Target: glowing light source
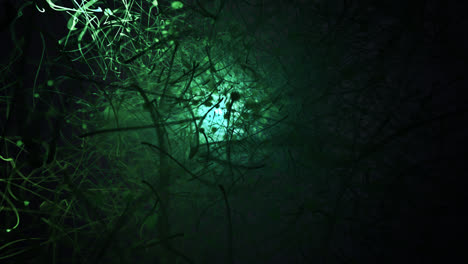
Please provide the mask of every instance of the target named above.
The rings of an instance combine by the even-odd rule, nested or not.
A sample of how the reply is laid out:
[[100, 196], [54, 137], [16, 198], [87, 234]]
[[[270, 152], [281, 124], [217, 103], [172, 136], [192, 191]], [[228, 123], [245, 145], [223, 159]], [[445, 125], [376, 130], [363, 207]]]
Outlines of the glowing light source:
[[171, 7], [174, 9], [179, 9], [183, 8], [183, 3], [179, 1], [174, 1], [173, 3], [172, 1]]

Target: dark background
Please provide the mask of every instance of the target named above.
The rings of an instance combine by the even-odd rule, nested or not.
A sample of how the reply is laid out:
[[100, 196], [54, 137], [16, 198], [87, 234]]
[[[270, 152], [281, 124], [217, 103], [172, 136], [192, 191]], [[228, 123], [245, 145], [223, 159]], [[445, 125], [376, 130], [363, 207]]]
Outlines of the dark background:
[[[361, 203], [349, 225], [355, 232], [349, 241], [342, 239], [335, 243], [324, 238], [322, 244], [329, 243], [330, 248], [341, 246], [340, 250], [317, 249], [306, 243], [302, 245], [303, 258], [296, 263], [426, 263], [466, 262], [466, 199], [467, 133], [466, 124], [468, 120], [466, 100], [468, 49], [468, 29], [467, 7], [453, 1], [274, 1], [270, 3], [278, 13], [279, 23], [292, 32], [289, 38], [276, 40], [295, 52], [286, 63], [297, 80], [294, 96], [303, 98], [297, 118], [303, 122], [322, 122], [328, 117], [319, 115], [325, 107], [314, 103], [313, 86], [333, 86], [351, 76], [359, 80], [354, 86], [357, 90], [349, 99], [345, 88], [325, 91], [329, 107], [353, 107], [354, 111], [362, 114], [361, 124], [355, 127], [363, 146], [355, 164], [369, 164], [368, 177], [382, 177], [379, 187], [367, 188], [365, 184], [354, 190], [360, 193], [349, 204]], [[13, 96], [13, 114], [10, 120], [5, 120], [4, 106], [0, 106], [2, 119], [0, 123], [3, 135], [21, 135], [30, 147], [29, 163], [31, 167], [39, 166], [41, 161], [40, 140], [53, 142], [55, 125], [43, 124], [48, 105], [38, 105], [35, 111], [31, 112], [31, 92], [43, 47], [38, 28], [55, 36], [64, 35], [63, 18], [54, 12], [39, 13], [33, 8], [26, 8], [14, 28], [16, 37], [24, 39], [21, 46], [24, 52], [8, 70], [1, 70], [2, 85], [18, 79]], [[10, 24], [20, 1], [1, 0], [0, 5], [0, 31], [1, 47], [0, 60], [2, 67], [9, 62], [9, 56], [15, 48], [11, 40]], [[287, 142], [301, 142], [303, 149], [291, 148], [304, 165], [300, 168], [304, 174], [311, 174], [315, 156], [309, 150], [317, 137], [326, 137], [308, 130], [297, 129], [289, 135]], [[315, 25], [318, 14], [329, 19], [328, 33], [315, 37]], [[51, 67], [50, 71], [40, 73], [37, 83], [44, 83], [48, 76], [58, 76], [67, 69]], [[53, 36], [44, 39], [48, 56], [57, 56]], [[354, 62], [337, 75], [327, 69], [343, 64], [347, 59]], [[54, 95], [45, 93], [52, 103], [72, 107], [72, 102], [64, 102]], [[82, 88], [79, 83], [70, 82], [67, 89], [79, 97]], [[347, 221], [332, 226], [329, 232], [346, 232]], [[301, 14], [285, 13], [290, 5], [301, 5]], [[353, 259], [320, 256], [320, 250], [334, 256], [341, 252]], [[264, 263], [288, 263], [286, 255]], [[351, 119], [344, 108], [335, 118]], [[293, 24], [284, 17], [297, 16], [300, 23]], [[301, 228], [307, 229], [309, 218], [304, 217]], [[60, 122], [60, 112], [49, 122]], [[63, 133], [72, 133], [71, 128], [63, 127]], [[342, 9], [345, 4], [354, 8]], [[37, 1], [41, 7], [46, 5], [41, 1]]]

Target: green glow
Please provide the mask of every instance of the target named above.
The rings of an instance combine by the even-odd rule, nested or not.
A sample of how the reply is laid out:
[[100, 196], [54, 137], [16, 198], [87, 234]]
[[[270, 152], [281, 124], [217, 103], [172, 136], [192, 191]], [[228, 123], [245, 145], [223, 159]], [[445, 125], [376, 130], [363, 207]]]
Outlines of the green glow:
[[[220, 129], [227, 125], [227, 120], [223, 118], [227, 110], [225, 100], [222, 101], [219, 107], [213, 109], [207, 116], [205, 121], [202, 126], [206, 131], [216, 131], [209, 136], [215, 141], [219, 141], [223, 140], [223, 137], [225, 133], [225, 129]], [[199, 116], [203, 116], [211, 107], [210, 103], [206, 105], [201, 105], [198, 110]], [[220, 99], [218, 95], [214, 95], [212, 101], [216, 102]]]
[[37, 10], [41, 13], [45, 13], [45, 9], [43, 7], [42, 9], [38, 6], [36, 5], [38, 4], [35, 5]]
[[183, 8], [183, 3], [179, 1], [175, 1], [171, 3], [171, 7], [174, 9], [179, 9]]
[[1, 155], [0, 154], [0, 158], [5, 161], [8, 162], [13, 162], [13, 159], [11, 158], [5, 158]]
[[57, 5], [51, 0], [46, 0], [46, 1], [49, 5], [51, 8], [52, 9], [56, 11], [77, 11], [74, 9], [65, 7]]
[[[48, 0], [27, 1], [37, 16], [32, 20], [41, 23], [42, 47], [35, 37], [12, 37], [11, 63], [1, 65], [2, 92], [0, 98], [6, 117], [0, 152], [0, 211], [2, 215], [0, 253], [0, 262], [15, 263], [27, 260], [31, 262], [74, 263], [233, 263], [239, 256], [239, 263], [269, 263], [263, 257], [272, 260], [271, 251], [281, 255], [295, 251], [295, 258], [307, 261], [307, 256], [358, 263], [360, 254], [335, 249], [348, 244], [339, 231], [349, 227], [358, 236], [375, 233], [357, 221], [374, 223], [375, 211], [368, 220], [363, 214], [382, 198], [384, 176], [374, 169], [392, 157], [378, 153], [376, 163], [367, 156], [399, 130], [393, 119], [398, 113], [385, 114], [384, 109], [394, 109], [390, 103], [379, 104], [379, 98], [403, 98], [404, 92], [394, 97], [380, 89], [399, 83], [400, 74], [383, 74], [382, 59], [373, 65], [370, 59], [383, 54], [356, 48], [354, 42], [386, 44], [393, 31], [393, 14], [386, 14], [384, 27], [372, 28], [381, 19], [359, 20], [359, 25], [348, 28], [348, 19], [362, 15], [358, 5], [310, 5], [303, 1], [291, 1], [285, 6], [266, 1], [182, 0], [162, 1], [160, 10], [158, 0]], [[406, 165], [410, 161], [391, 144], [384, 145]], [[315, 230], [326, 230], [311, 244], [308, 240]], [[302, 22], [300, 16], [317, 9], [317, 14]], [[312, 248], [323, 249], [324, 257], [305, 251]], [[24, 27], [8, 22], [11, 34]], [[349, 83], [343, 86], [340, 74], [347, 71]], [[341, 22], [334, 28], [321, 29], [330, 21]], [[359, 89], [367, 86], [366, 71], [371, 72], [370, 89]], [[282, 248], [281, 241], [296, 241], [292, 247]], [[263, 250], [258, 254], [249, 254], [259, 244]], [[381, 31], [390, 32], [389, 38], [376, 36]], [[221, 220], [227, 222], [228, 232], [223, 233]], [[364, 28], [374, 34], [359, 34], [359, 28]], [[223, 198], [228, 216], [223, 219]], [[360, 106], [356, 115], [351, 110], [354, 105]], [[361, 133], [377, 136], [368, 140]], [[332, 18], [332, 13], [340, 13], [340, 19]], [[231, 254], [230, 262], [220, 259]], [[336, 223], [336, 232], [327, 232]], [[350, 146], [348, 151], [339, 145]]]
[[70, 31], [77, 30], [77, 28], [75, 27], [77, 24], [78, 19], [74, 16], [73, 16], [68, 20], [67, 27]]
[[[154, 182], [155, 190], [169, 190], [177, 192], [180, 187], [191, 189], [190, 182], [182, 178], [190, 177], [211, 188], [217, 186], [214, 182], [229, 181], [243, 172], [249, 153], [238, 154], [238, 146], [227, 147], [231, 141], [241, 142], [247, 148], [247, 138], [253, 138], [256, 127], [244, 125], [254, 110], [247, 106], [252, 98], [265, 96], [257, 83], [250, 81], [237, 65], [240, 60], [244, 61], [247, 54], [230, 54], [229, 49], [215, 46], [217, 42], [207, 36], [193, 37], [198, 27], [209, 22], [190, 22], [191, 17], [180, 12], [159, 12], [157, 0], [142, 1], [128, 0], [116, 1], [111, 5], [99, 0], [65, 1], [46, 0], [50, 7], [66, 16], [63, 23], [68, 29], [59, 39], [60, 48], [72, 63], [81, 64], [76, 75], [93, 80], [110, 80], [91, 82], [83, 86], [83, 98], [70, 97], [76, 108], [63, 115], [65, 126], [81, 132], [80, 140], [71, 146], [55, 146], [55, 139], [44, 145], [48, 161], [41, 164], [44, 174], [60, 186], [50, 191], [36, 174], [21, 175], [22, 161], [15, 156], [16, 169], [12, 158], [3, 159], [11, 163], [15, 171], [11, 174], [25, 181], [27, 185], [16, 183], [17, 179], [8, 181], [11, 185], [4, 194], [5, 207], [11, 214], [11, 224], [16, 214], [17, 224], [3, 230], [13, 231], [19, 224], [19, 213], [39, 213], [54, 237], [43, 243], [53, 247], [57, 246], [61, 237], [71, 237], [68, 233], [80, 233], [67, 227], [62, 220], [76, 218], [90, 226], [89, 230], [97, 230], [97, 222], [80, 208], [82, 198], [86, 198], [98, 208], [99, 212], [109, 216], [109, 230], [119, 231], [120, 225], [130, 228], [136, 225], [142, 243], [159, 228], [164, 216], [161, 202], [172, 198], [163, 192], [157, 202], [142, 196], [140, 203], [153, 205], [152, 214], [146, 216], [149, 210], [131, 202], [140, 195], [141, 179]], [[71, 93], [66, 84], [69, 76], [59, 77], [49, 69], [50, 59], [46, 56], [42, 72], [46, 72], [50, 79], [46, 81], [47, 89], [33, 93], [34, 98], [44, 97], [43, 92]], [[199, 175], [200, 168], [210, 164], [213, 174]], [[174, 1], [169, 8], [177, 10], [184, 8], [183, 1]], [[230, 164], [237, 165], [232, 178], [225, 175]], [[102, 168], [92, 160], [103, 160], [110, 165], [109, 169]], [[134, 215], [121, 223], [120, 216], [128, 212]], [[225, 42], [237, 42], [240, 38], [225, 36]], [[30, 150], [19, 141], [17, 145], [26, 153]], [[148, 148], [141, 143], [150, 142], [158, 147]], [[19, 202], [21, 209], [16, 210], [11, 202]], [[18, 187], [22, 190], [21, 195], [14, 196]], [[132, 184], [121, 184], [119, 177]], [[166, 174], [172, 177], [166, 182], [163, 178]], [[46, 196], [41, 196], [45, 191], [55, 195]], [[55, 155], [69, 152], [74, 155]], [[53, 131], [55, 123], [45, 122], [50, 124]], [[204, 50], [210, 43], [210, 51]], [[122, 207], [129, 203], [128, 210]], [[175, 167], [184, 169], [177, 172]], [[95, 263], [105, 263], [96, 259]]]
[[113, 13], [111, 9], [107, 8], [104, 10], [104, 14], [107, 16], [109, 16], [113, 15]]
[[[7, 232], [9, 232], [14, 229], [15, 229], [19, 226], [20, 222], [20, 217], [17, 209], [13, 203], [8, 196], [1, 192], [0, 193], [2, 196], [4, 201], [5, 201], [9, 204], [11, 209], [14, 213], [16, 218], [16, 222], [14, 226], [11, 228], [6, 229]], [[4, 207], [0, 207], [0, 212], [3, 208]], [[1, 158], [6, 161], [1, 155], [0, 156]], [[11, 193], [10, 190], [9, 192]]]

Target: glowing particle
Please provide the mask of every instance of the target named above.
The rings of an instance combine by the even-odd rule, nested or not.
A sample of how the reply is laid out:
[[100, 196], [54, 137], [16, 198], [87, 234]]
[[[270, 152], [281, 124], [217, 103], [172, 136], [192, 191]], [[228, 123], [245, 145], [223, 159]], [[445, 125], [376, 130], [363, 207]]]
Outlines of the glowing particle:
[[86, 130], [87, 128], [87, 124], [82, 124], [82, 129]]
[[6, 229], [7, 234], [8, 233], [11, 232], [11, 229]]
[[39, 98], [41, 96], [37, 93], [35, 93], [34, 96], [34, 98]]
[[24, 205], [27, 206], [31, 203], [28, 201], [24, 201]]
[[158, 1], [157, 0], [153, 0], [152, 3], [153, 6], [157, 7], [158, 5]]
[[53, 80], [48, 80], [47, 84], [49, 87], [53, 86], [54, 82]]
[[23, 146], [24, 143], [20, 140], [19, 139], [16, 143], [17, 146], [19, 147]]
[[72, 31], [78, 29], [74, 26], [77, 24], [76, 21], [79, 20], [75, 17], [73, 16], [68, 20], [67, 27], [70, 31]]
[[37, 7], [37, 3], [36, 6], [37, 10], [41, 13], [45, 13], [45, 9], [43, 8], [41, 9], [38, 5]]
[[91, 9], [88, 11], [97, 12], [102, 12], [102, 8], [101, 7], [97, 7], [99, 8], [93, 10]]
[[174, 1], [173, 3], [172, 1], [171, 7], [174, 9], [181, 9], [183, 7], [183, 3], [179, 1]]
[[111, 11], [109, 8], [107, 8], [104, 10], [104, 14], [107, 16], [109, 16], [113, 15], [112, 9]]

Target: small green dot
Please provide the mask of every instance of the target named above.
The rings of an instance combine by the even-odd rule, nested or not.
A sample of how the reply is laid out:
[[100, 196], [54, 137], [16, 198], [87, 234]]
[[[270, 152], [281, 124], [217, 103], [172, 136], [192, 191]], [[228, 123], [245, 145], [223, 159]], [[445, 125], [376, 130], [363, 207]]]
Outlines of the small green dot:
[[54, 85], [54, 81], [52, 80], [48, 80], [47, 84], [49, 87]]
[[11, 232], [11, 229], [6, 229], [7, 234], [8, 233]]
[[34, 96], [34, 98], [39, 98], [41, 96], [37, 93], [35, 93]]
[[31, 203], [28, 201], [24, 201], [24, 205], [27, 206]]
[[158, 6], [158, 2], [159, 1], [155, 0], [152, 2], [153, 6]]
[[82, 124], [82, 127], [85, 131], [87, 128], [87, 124]]
[[17, 146], [19, 147], [23, 146], [24, 143], [20, 140], [19, 139], [16, 143]]

